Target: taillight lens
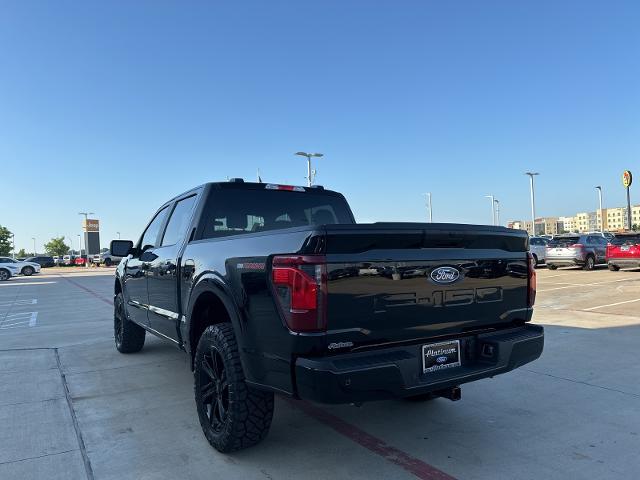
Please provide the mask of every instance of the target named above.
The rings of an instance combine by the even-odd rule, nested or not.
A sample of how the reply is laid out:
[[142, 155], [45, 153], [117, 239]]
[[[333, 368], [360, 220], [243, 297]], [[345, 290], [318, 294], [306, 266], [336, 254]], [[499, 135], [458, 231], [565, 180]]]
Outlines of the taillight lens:
[[290, 330], [297, 332], [314, 332], [326, 330], [326, 268], [325, 257], [320, 255], [308, 255], [306, 256], [275, 256], [272, 261], [272, 281], [276, 300], [286, 323]]
[[527, 303], [528, 307], [533, 307], [535, 302], [537, 286], [537, 276], [535, 268], [535, 259], [531, 253], [528, 253], [528, 284]]

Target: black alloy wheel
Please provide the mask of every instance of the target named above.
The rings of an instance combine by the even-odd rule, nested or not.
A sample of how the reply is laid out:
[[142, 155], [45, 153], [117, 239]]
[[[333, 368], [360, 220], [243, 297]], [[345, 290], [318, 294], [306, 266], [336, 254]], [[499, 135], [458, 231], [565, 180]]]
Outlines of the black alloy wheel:
[[200, 397], [204, 407], [208, 422], [215, 433], [221, 433], [227, 420], [229, 408], [229, 385], [223, 359], [222, 356], [216, 347], [211, 347], [211, 349], [203, 354], [200, 367], [198, 370], [200, 377]]

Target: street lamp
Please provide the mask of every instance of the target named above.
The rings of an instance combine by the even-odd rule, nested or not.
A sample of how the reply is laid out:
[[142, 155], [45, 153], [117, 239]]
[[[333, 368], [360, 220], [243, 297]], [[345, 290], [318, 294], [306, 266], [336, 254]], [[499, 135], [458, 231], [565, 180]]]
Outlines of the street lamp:
[[500, 225], [499, 215], [500, 213], [500, 204], [499, 200], [495, 199], [494, 198], [496, 217], [496, 225]]
[[496, 225], [495, 210], [495, 205], [494, 207], [495, 199], [494, 195], [485, 195], [485, 197], [490, 199], [491, 203], [492, 219], [492, 225]]
[[12, 257], [14, 259], [16, 258], [15, 251], [15, 234], [12, 233], [12, 250], [13, 254]]
[[[596, 186], [595, 189], [598, 190], [599, 202], [600, 223], [600, 231], [603, 232], [604, 219], [603, 215], [602, 204], [602, 187], [600, 186]], [[596, 214], [596, 218], [597, 220], [597, 216]]]
[[[84, 228], [85, 232], [85, 255], [86, 253], [85, 266], [87, 268], [89, 268], [89, 262], [88, 241], [88, 228], [87, 230], [88, 222], [88, 216], [90, 215], [94, 215], [94, 212], [79, 212], [79, 215], [83, 215], [85, 218]], [[80, 255], [81, 257], [81, 253], [80, 251]]]
[[121, 237], [121, 236], [120, 232], [116, 232], [118, 237], [119, 240]]
[[427, 201], [427, 206], [429, 214], [429, 222], [432, 223], [432, 196], [431, 192], [426, 192], [428, 193], [425, 193]]
[[314, 157], [318, 158], [323, 157], [323, 153], [309, 153], [300, 151], [295, 153], [295, 155], [307, 157], [308, 176], [306, 177], [308, 181], [308, 187], [311, 187], [316, 173], [316, 171], [312, 170], [311, 163], [311, 158]]
[[82, 245], [81, 240], [81, 235], [79, 234], [77, 235], [78, 239], [78, 256], [82, 257], [81, 256], [81, 249]]
[[531, 235], [535, 235], [535, 204], [534, 181], [534, 177], [540, 174], [537, 172], [525, 172], [525, 175], [528, 175], [530, 179], [530, 191], [531, 203], [532, 225], [532, 230]]
[[36, 256], [37, 255], [36, 250], [36, 241], [35, 237], [32, 237], [33, 242], [33, 246], [34, 256]]

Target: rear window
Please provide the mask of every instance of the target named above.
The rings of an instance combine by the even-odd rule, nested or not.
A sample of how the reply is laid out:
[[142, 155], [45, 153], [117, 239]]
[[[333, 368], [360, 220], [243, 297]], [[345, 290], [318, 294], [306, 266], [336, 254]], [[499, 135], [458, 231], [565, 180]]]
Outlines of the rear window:
[[616, 236], [608, 241], [613, 245], [621, 246], [622, 245], [631, 245], [640, 244], [640, 235], [625, 235], [623, 236]]
[[354, 224], [349, 207], [343, 197], [335, 195], [310, 192], [296, 192], [277, 190], [227, 189], [214, 191], [209, 198], [202, 217], [203, 227], [202, 238], [210, 238], [304, 226], [328, 224]]
[[551, 240], [547, 245], [549, 247], [567, 247], [574, 244], [579, 243], [580, 237], [578, 236], [573, 236], [569, 237], [558, 237]]

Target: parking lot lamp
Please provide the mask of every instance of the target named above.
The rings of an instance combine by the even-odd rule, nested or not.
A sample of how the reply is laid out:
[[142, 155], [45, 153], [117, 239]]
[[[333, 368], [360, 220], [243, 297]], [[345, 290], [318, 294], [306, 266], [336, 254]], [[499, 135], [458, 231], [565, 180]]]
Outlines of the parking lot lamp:
[[431, 192], [426, 192], [428, 193], [425, 193], [427, 201], [427, 206], [429, 214], [429, 222], [432, 223], [432, 196]]
[[307, 167], [308, 173], [307, 177], [308, 183], [308, 187], [312, 187], [314, 176], [315, 178], [316, 171], [312, 169], [311, 162], [311, 158], [314, 157], [318, 158], [323, 157], [323, 153], [309, 153], [299, 151], [294, 155], [303, 156], [307, 158]]
[[[599, 199], [599, 203], [600, 223], [600, 231], [603, 232], [603, 228], [604, 220], [602, 206], [602, 187], [600, 186], [596, 186], [595, 188], [598, 192]], [[596, 218], [597, 220], [597, 216], [596, 214]]]
[[121, 237], [121, 233], [120, 232], [116, 232], [118, 237], [119, 240]]
[[14, 259], [16, 258], [15, 251], [15, 234], [12, 233], [12, 258]]
[[36, 241], [35, 237], [32, 237], [33, 242], [33, 246], [34, 256], [38, 255], [36, 253]]
[[496, 225], [500, 225], [499, 215], [500, 213], [500, 204], [499, 200], [495, 199], [494, 201], [495, 205]]
[[495, 212], [495, 204], [494, 206], [495, 200], [494, 195], [485, 195], [485, 197], [490, 199], [491, 203], [492, 217], [492, 225], [495, 225], [496, 223]]
[[535, 204], [534, 181], [534, 177], [540, 174], [537, 172], [525, 172], [525, 175], [528, 175], [530, 178], [530, 188], [531, 206], [532, 224], [532, 228], [531, 235], [534, 236], [535, 234]]

